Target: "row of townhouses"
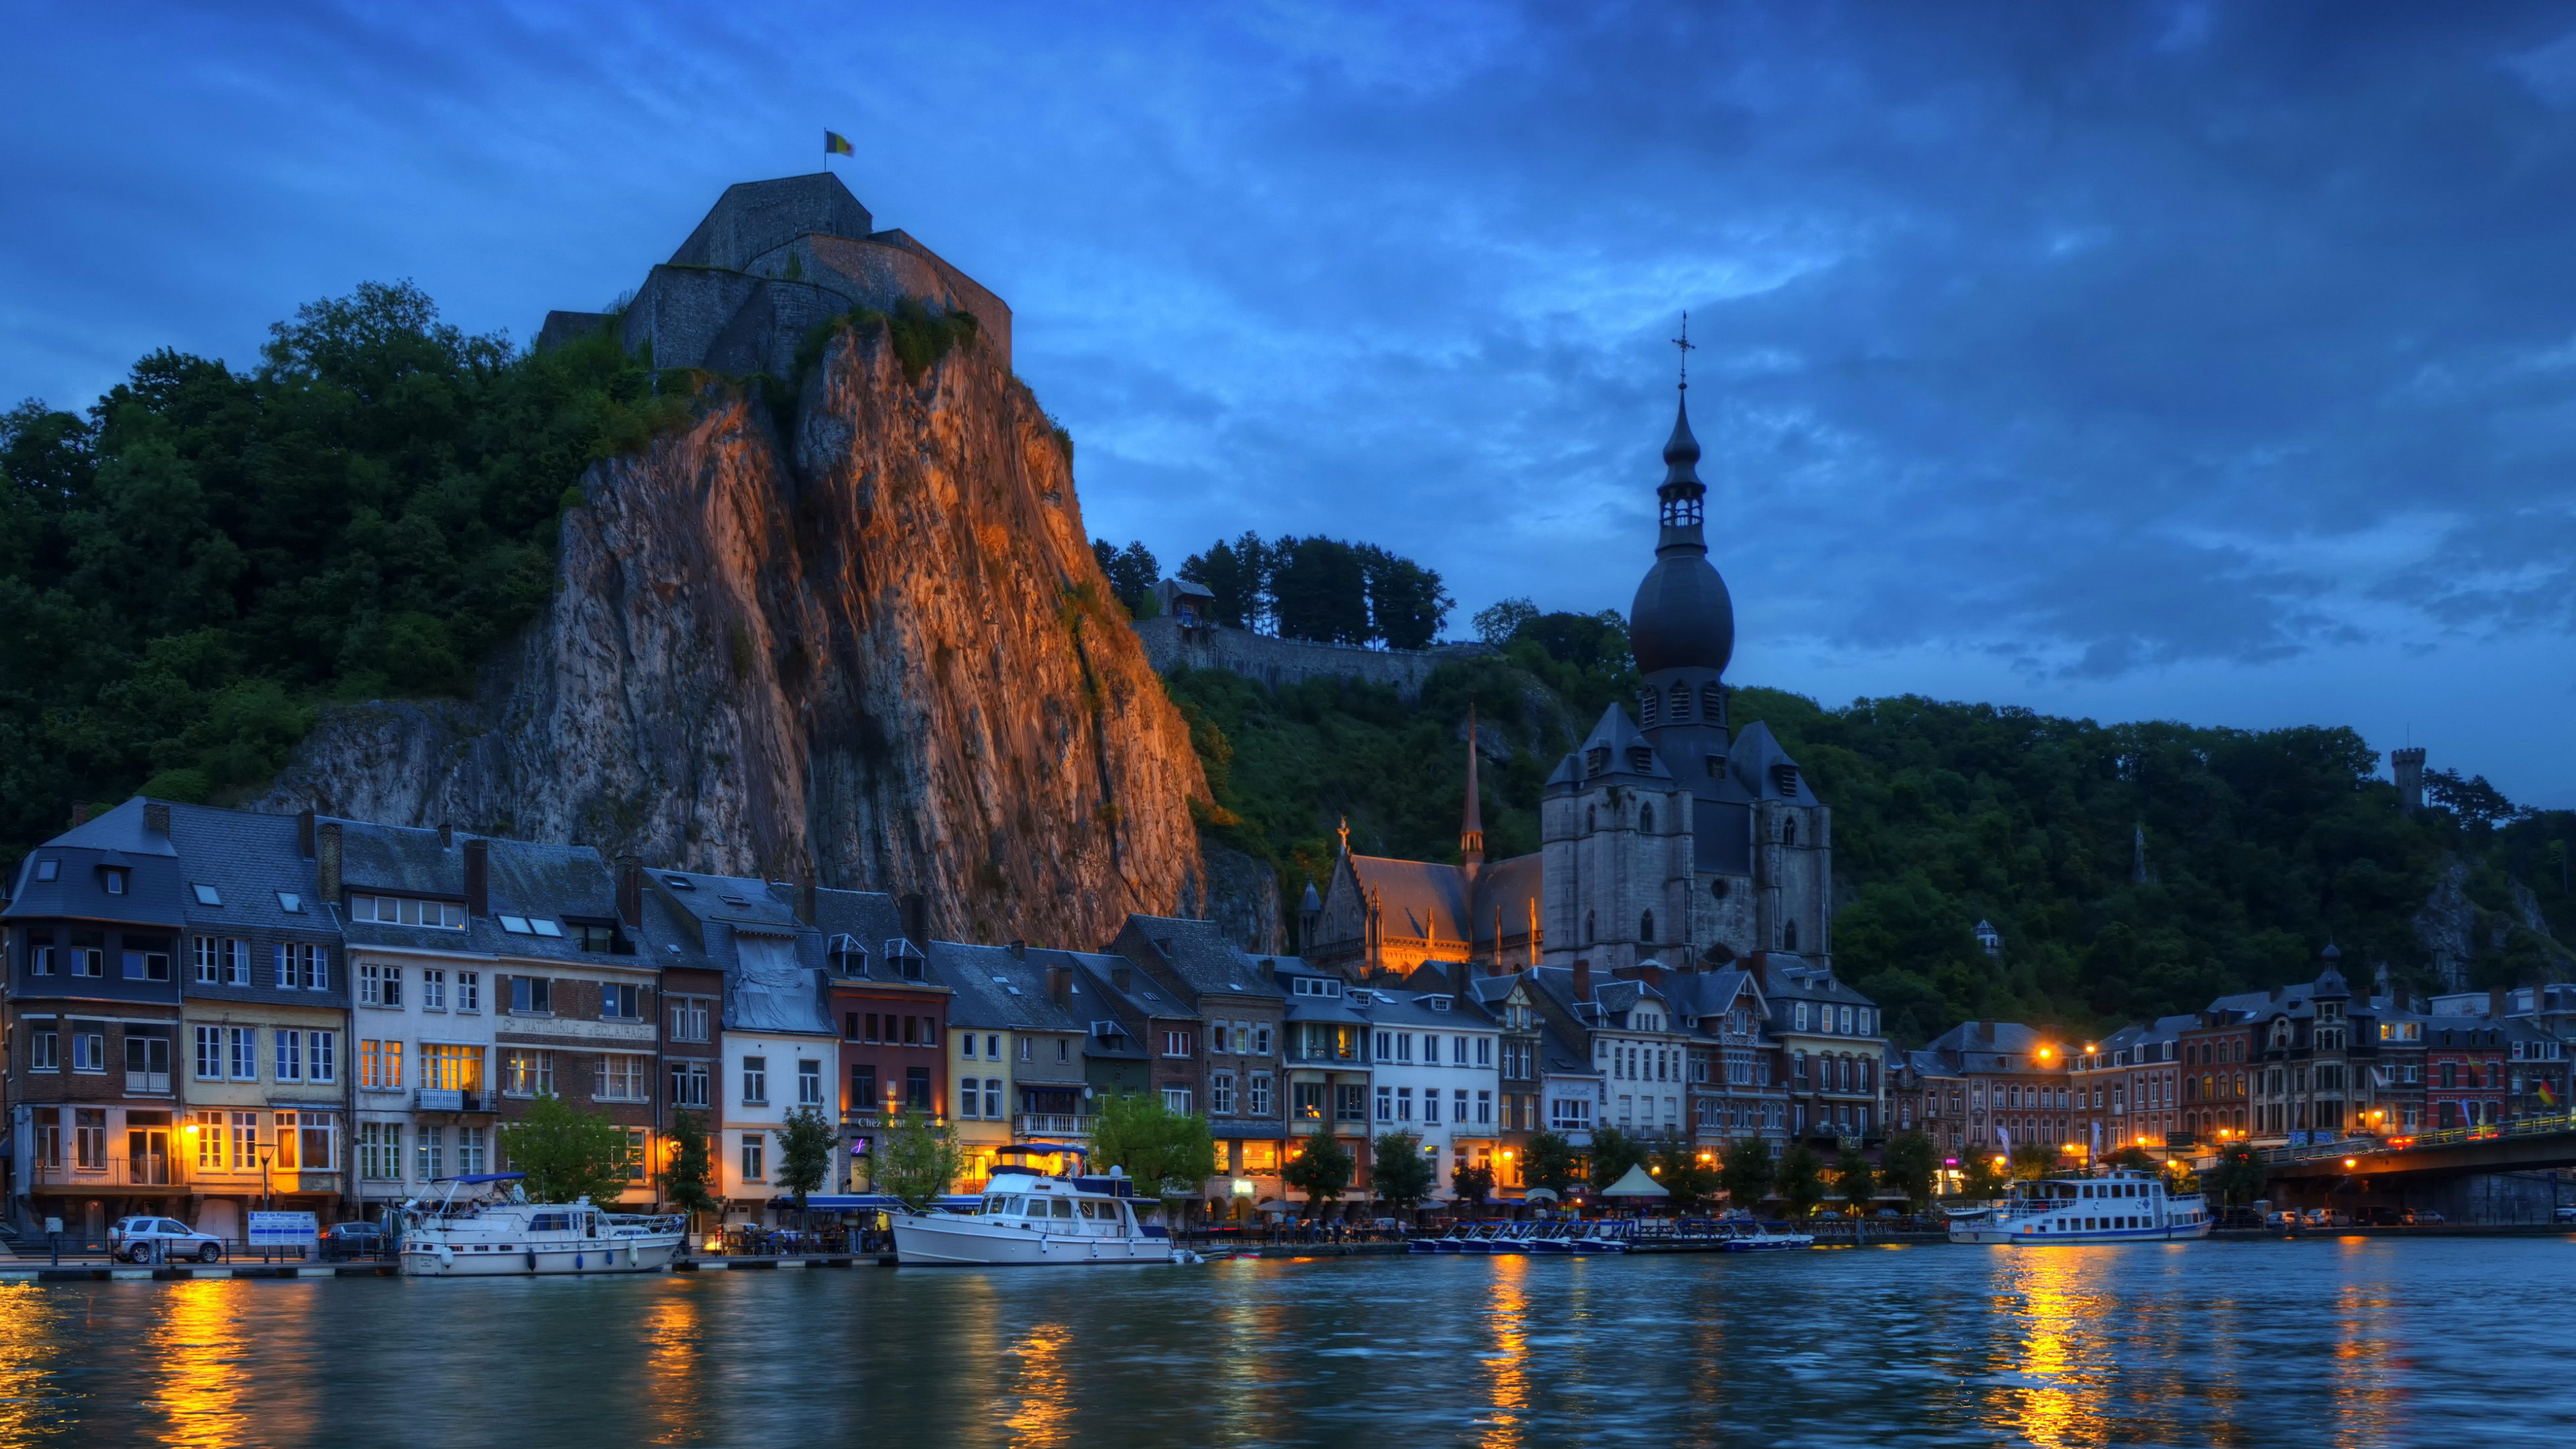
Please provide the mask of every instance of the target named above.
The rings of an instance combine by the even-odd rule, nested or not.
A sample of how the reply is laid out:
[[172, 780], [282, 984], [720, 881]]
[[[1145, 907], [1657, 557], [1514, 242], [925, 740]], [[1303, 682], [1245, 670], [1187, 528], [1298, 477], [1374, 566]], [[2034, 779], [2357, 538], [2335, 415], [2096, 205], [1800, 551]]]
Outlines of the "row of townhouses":
[[2320, 975], [2308, 983], [2219, 997], [2202, 1010], [2123, 1027], [2095, 1040], [2063, 1040], [2021, 1023], [1965, 1022], [1919, 1050], [1891, 1054], [1889, 1103], [1897, 1130], [1921, 1128], [1953, 1159], [2037, 1143], [2080, 1156], [2125, 1146], [2207, 1149], [2241, 1141], [2267, 1146], [2391, 1137], [2500, 1123], [2521, 1115], [2567, 1108], [2567, 1031], [2576, 1025], [2576, 986], [2556, 985], [2443, 996], [2410, 1005], [2384, 983], [2356, 994], [2329, 944]]
[[[1293, 956], [1251, 956], [1206, 921], [1133, 916], [1099, 952], [931, 940], [921, 900], [656, 868], [589, 849], [323, 817], [267, 815], [137, 799], [77, 824], [20, 863], [4, 906], [6, 1185], [10, 1216], [92, 1230], [128, 1211], [170, 1212], [231, 1237], [260, 1206], [360, 1217], [456, 1176], [504, 1169], [499, 1129], [548, 1094], [610, 1117], [630, 1135], [633, 1205], [655, 1202], [672, 1124], [685, 1111], [710, 1134], [729, 1220], [756, 1220], [777, 1197], [778, 1137], [790, 1112], [813, 1107], [840, 1122], [853, 1147], [886, 1112], [913, 1109], [945, 1126], [965, 1150], [967, 1191], [1008, 1143], [1084, 1138], [1104, 1094], [1147, 1091], [1209, 1120], [1217, 1143], [1206, 1208], [1233, 1216], [1285, 1197], [1280, 1168], [1318, 1128], [1343, 1137], [1364, 1168], [1348, 1197], [1366, 1200], [1369, 1142], [1392, 1130], [1416, 1136], [1445, 1198], [1458, 1167], [1485, 1166], [1516, 1197], [1521, 1144], [1548, 1130], [1586, 1147], [1598, 1129], [1715, 1144], [1745, 1136], [1871, 1138], [1885, 1131], [1885, 1046], [1872, 1004], [1798, 956], [1760, 952], [1724, 969], [1422, 961], [1403, 973], [1325, 970]], [[860, 1191], [864, 1172], [848, 1153], [825, 1192]]]

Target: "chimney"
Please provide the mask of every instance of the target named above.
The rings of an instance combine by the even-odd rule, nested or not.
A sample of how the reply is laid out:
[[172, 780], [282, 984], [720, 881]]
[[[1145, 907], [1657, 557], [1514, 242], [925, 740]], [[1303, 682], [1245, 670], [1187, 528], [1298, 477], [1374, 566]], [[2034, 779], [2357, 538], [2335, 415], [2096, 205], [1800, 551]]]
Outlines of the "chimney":
[[2270, 988], [2269, 999], [2276, 1002], [2282, 999], [2286, 988], [2279, 985]]
[[481, 836], [467, 839], [464, 849], [466, 907], [470, 917], [483, 917], [489, 914], [488, 876], [489, 872], [489, 841]]
[[629, 929], [641, 929], [643, 889], [643, 870], [639, 857], [621, 854], [616, 861], [616, 891], [617, 913], [622, 923]]
[[905, 937], [917, 945], [925, 943], [929, 937], [926, 897], [918, 892], [905, 894], [899, 898], [901, 928]]
[[1649, 959], [1639, 964], [1637, 977], [1650, 986], [1660, 987], [1664, 969], [1659, 960]]
[[1591, 964], [1588, 958], [1579, 958], [1572, 965], [1572, 983], [1574, 997], [1579, 1001], [1587, 999], [1591, 996]]
[[2494, 987], [2489, 990], [2487, 1015], [2489, 1019], [2500, 1021], [2508, 1016], [2508, 989], [2503, 987]]
[[819, 898], [817, 885], [810, 865], [800, 871], [796, 892], [796, 905], [798, 918], [809, 925], [819, 924]]
[[454, 848], [452, 823], [442, 822], [438, 829], [440, 844], [442, 851]]
[[1123, 963], [1113, 966], [1111, 973], [1112, 985], [1122, 993], [1127, 992], [1130, 988], [1132, 977], [1130, 967]]
[[167, 837], [170, 832], [170, 809], [168, 804], [159, 802], [146, 802], [143, 813], [146, 832]]
[[343, 862], [343, 827], [340, 821], [323, 822], [318, 828], [317, 855], [318, 892], [322, 900], [335, 904], [341, 901]]
[[70, 822], [70, 828], [77, 828], [86, 823], [89, 813], [89, 806], [87, 802], [74, 802], [71, 809]]
[[1014, 939], [1006, 944], [1006, 949], [1014, 960], [1025, 961], [1027, 949], [1026, 939]]
[[316, 846], [315, 837], [316, 813], [308, 808], [297, 815], [297, 839], [299, 854], [304, 859], [314, 859]]
[[1069, 997], [1071, 982], [1070, 968], [1060, 963], [1047, 965], [1045, 973], [1048, 999], [1060, 1008], [1069, 1006]]

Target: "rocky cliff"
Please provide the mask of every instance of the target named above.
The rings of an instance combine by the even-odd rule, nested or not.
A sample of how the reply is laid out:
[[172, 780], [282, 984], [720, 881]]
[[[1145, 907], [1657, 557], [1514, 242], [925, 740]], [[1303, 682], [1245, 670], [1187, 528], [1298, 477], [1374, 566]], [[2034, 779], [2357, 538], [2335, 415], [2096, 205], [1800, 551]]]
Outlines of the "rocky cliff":
[[558, 592], [542, 618], [483, 670], [472, 702], [375, 704], [338, 711], [316, 729], [258, 807], [321, 810], [353, 817], [575, 841], [694, 869], [925, 895], [939, 935], [1099, 947], [1130, 911], [1227, 918], [1249, 946], [1277, 950], [1276, 888], [1248, 858], [1218, 862], [1227, 887], [1212, 894], [1190, 807], [1208, 791], [1186, 731], [1096, 569], [1066, 455], [1033, 395], [971, 339], [909, 380], [883, 324], [842, 329], [808, 377], [784, 434], [760, 400], [711, 384], [693, 426], [633, 456], [593, 467], [563, 521]]

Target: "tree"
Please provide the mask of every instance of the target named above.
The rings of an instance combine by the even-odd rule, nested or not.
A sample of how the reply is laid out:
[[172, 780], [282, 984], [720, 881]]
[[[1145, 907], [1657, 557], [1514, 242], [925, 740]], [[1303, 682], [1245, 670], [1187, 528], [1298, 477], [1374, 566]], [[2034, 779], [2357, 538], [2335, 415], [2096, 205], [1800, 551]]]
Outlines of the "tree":
[[1406, 1215], [1433, 1194], [1436, 1173], [1417, 1136], [1397, 1130], [1378, 1136], [1372, 1143], [1371, 1179], [1374, 1196], [1399, 1216]]
[[1547, 1189], [1562, 1198], [1582, 1176], [1581, 1156], [1566, 1138], [1554, 1131], [1542, 1131], [1531, 1136], [1523, 1145], [1523, 1176], [1526, 1186]]
[[2010, 1175], [2014, 1178], [2027, 1181], [2034, 1181], [2046, 1177], [2059, 1165], [2059, 1154], [2053, 1149], [2042, 1144], [2030, 1143], [2015, 1147], [2010, 1154]]
[[1092, 549], [1113, 594], [1135, 619], [1151, 618], [1158, 610], [1152, 591], [1160, 576], [1158, 561], [1141, 541], [1131, 541], [1122, 551], [1104, 539], [1094, 539]]
[[1212, 1173], [1214, 1141], [1205, 1116], [1173, 1112], [1158, 1093], [1127, 1092], [1114, 1094], [1098, 1104], [1092, 1142], [1094, 1158], [1103, 1166], [1119, 1165], [1141, 1190], [1167, 1200], [1197, 1196]]
[[656, 1176], [662, 1196], [680, 1211], [693, 1217], [711, 1211], [717, 1206], [711, 1188], [717, 1177], [703, 1120], [685, 1109], [676, 1112], [666, 1133], [673, 1144], [669, 1164]]
[[1962, 1160], [1960, 1196], [1970, 1201], [1983, 1202], [2001, 1195], [2007, 1179], [1991, 1155], [1973, 1153]]
[[1877, 1171], [1857, 1148], [1847, 1148], [1840, 1153], [1834, 1168], [1836, 1190], [1851, 1216], [1857, 1218], [1866, 1217], [1874, 1204], [1877, 1187]]
[[1776, 1163], [1769, 1142], [1757, 1137], [1748, 1137], [1729, 1144], [1723, 1151], [1721, 1180], [1732, 1208], [1750, 1212], [1756, 1210], [1771, 1192], [1776, 1174]]
[[1483, 643], [1499, 647], [1512, 641], [1523, 625], [1539, 617], [1539, 611], [1526, 596], [1503, 599], [1474, 615], [1473, 624], [1479, 638]]
[[1802, 1142], [1793, 1145], [1781, 1159], [1778, 1174], [1778, 1191], [1792, 1218], [1802, 1220], [1812, 1215], [1825, 1196], [1821, 1162], [1813, 1151]]
[[1722, 1176], [1712, 1154], [1704, 1154], [1695, 1143], [1676, 1132], [1667, 1131], [1657, 1143], [1653, 1153], [1656, 1180], [1671, 1196], [1671, 1206], [1678, 1211], [1692, 1211], [1718, 1194]]
[[1488, 1164], [1473, 1164], [1453, 1168], [1451, 1182], [1452, 1191], [1459, 1202], [1480, 1211], [1491, 1195], [1494, 1185], [1494, 1171]]
[[1357, 1170], [1353, 1156], [1332, 1134], [1328, 1125], [1318, 1124], [1295, 1157], [1283, 1166], [1281, 1175], [1283, 1186], [1306, 1193], [1309, 1217], [1321, 1218], [1324, 1204], [1338, 1199], [1348, 1188]]
[[1284, 537], [1272, 546], [1270, 590], [1277, 631], [1283, 637], [1356, 645], [1368, 644], [1375, 634], [1368, 615], [1365, 566], [1359, 551], [1350, 544], [1321, 536], [1304, 538]]
[[910, 1212], [925, 1212], [934, 1199], [948, 1192], [958, 1173], [961, 1152], [945, 1130], [938, 1127], [917, 1110], [907, 1106], [900, 1114], [886, 1117], [879, 1124], [865, 1159], [871, 1186], [877, 1192], [896, 1197]]
[[808, 1195], [820, 1189], [828, 1179], [840, 1144], [838, 1129], [817, 1108], [801, 1107], [787, 1115], [781, 1135], [777, 1183], [792, 1195], [799, 1212], [805, 1208]]
[[1254, 631], [1265, 630], [1270, 622], [1271, 549], [1255, 534], [1247, 532], [1234, 542], [1219, 541], [1202, 554], [1188, 556], [1177, 576], [1203, 585], [1211, 591], [1210, 618], [1217, 624]]
[[1437, 572], [1372, 544], [1359, 547], [1373, 635], [1392, 648], [1417, 650], [1427, 648], [1436, 640], [1454, 604]]
[[[2117, 1169], [2140, 1171], [2152, 1171], [2156, 1165], [2155, 1159], [2142, 1146], [2131, 1144], [2117, 1149], [2105, 1155], [2103, 1161], [2105, 1166]], [[2020, 1154], [2016, 1152], [2015, 1156], [2018, 1167]]]
[[1594, 1130], [1590, 1156], [1589, 1182], [1596, 1191], [1605, 1189], [1648, 1160], [1648, 1148], [1642, 1141], [1615, 1128], [1602, 1127]]
[[500, 1148], [512, 1168], [525, 1174], [522, 1187], [533, 1202], [569, 1203], [586, 1198], [596, 1203], [613, 1202], [628, 1185], [628, 1133], [604, 1114], [582, 1111], [552, 1094], [541, 1095], [530, 1104], [527, 1117], [500, 1128]]
[[1934, 1194], [1934, 1181], [1939, 1162], [1938, 1149], [1928, 1137], [1919, 1131], [1907, 1131], [1889, 1139], [1881, 1151], [1880, 1177], [1885, 1184], [1903, 1192], [1912, 1211], [1919, 1213], [1927, 1210]]
[[2217, 1167], [2205, 1176], [2206, 1187], [2217, 1195], [2223, 1204], [2239, 1205], [2259, 1199], [2268, 1188], [2268, 1175], [2261, 1159], [2253, 1149], [2238, 1144], [2221, 1152]]

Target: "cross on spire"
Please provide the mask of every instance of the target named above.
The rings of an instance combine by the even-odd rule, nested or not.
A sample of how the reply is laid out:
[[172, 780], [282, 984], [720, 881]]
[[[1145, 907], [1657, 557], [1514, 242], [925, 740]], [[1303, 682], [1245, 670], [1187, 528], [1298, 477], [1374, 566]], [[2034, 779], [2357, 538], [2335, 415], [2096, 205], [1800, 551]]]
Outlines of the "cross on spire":
[[1696, 350], [1696, 345], [1687, 341], [1687, 310], [1681, 313], [1681, 334], [1673, 339], [1669, 339], [1677, 348], [1680, 358], [1680, 376], [1679, 389], [1686, 392], [1687, 388], [1687, 351]]

